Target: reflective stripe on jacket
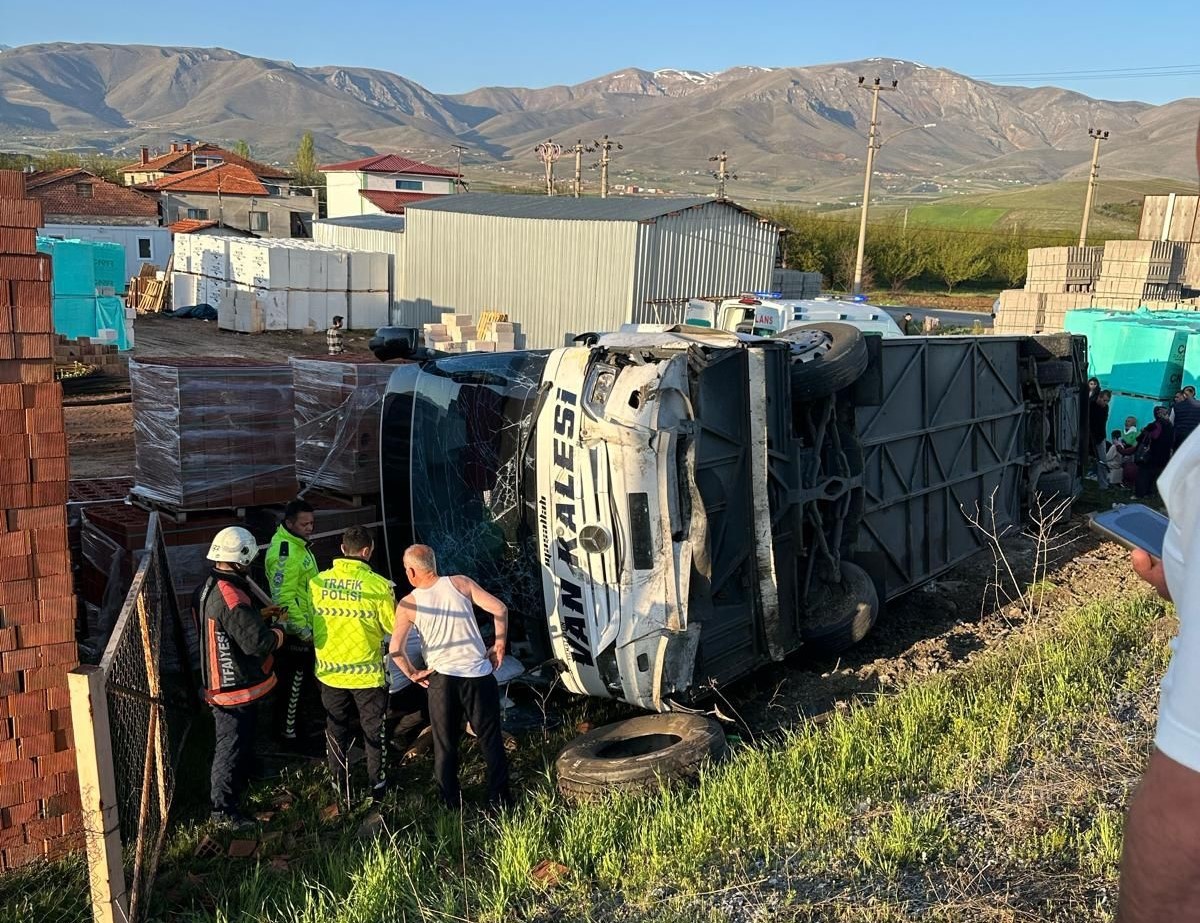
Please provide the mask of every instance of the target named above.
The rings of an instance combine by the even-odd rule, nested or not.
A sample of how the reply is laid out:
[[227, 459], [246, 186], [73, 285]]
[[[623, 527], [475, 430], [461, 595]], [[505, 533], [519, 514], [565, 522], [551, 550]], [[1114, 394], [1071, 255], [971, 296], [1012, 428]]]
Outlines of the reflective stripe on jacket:
[[251, 598], [244, 580], [234, 574], [214, 570], [206, 582], [194, 592], [193, 610], [201, 645], [201, 671], [204, 698], [209, 704], [226, 707], [248, 704], [266, 695], [277, 683], [273, 668], [273, 653], [283, 642], [284, 635], [281, 629], [269, 627]]
[[288, 611], [286, 623], [288, 632], [295, 634], [312, 627], [312, 598], [310, 592], [310, 582], [319, 574], [317, 563], [305, 540], [293, 534], [281, 524], [273, 535], [265, 560], [266, 574], [273, 602], [277, 605], [286, 607]]
[[330, 569], [322, 572], [310, 582], [314, 609], [312, 628], [316, 659], [315, 674], [318, 680], [332, 687], [350, 689], [386, 686], [383, 641], [390, 637], [394, 623], [395, 601], [393, 584], [372, 570], [368, 564], [358, 559], [338, 558]]

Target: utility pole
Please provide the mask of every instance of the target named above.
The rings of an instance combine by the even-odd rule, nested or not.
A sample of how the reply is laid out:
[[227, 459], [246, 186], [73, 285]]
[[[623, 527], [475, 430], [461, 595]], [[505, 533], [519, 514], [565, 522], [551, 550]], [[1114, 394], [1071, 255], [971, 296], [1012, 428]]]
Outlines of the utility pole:
[[716, 171], [710, 171], [710, 175], [717, 179], [718, 183], [717, 188], [717, 199], [724, 200], [726, 196], [726, 182], [730, 179], [735, 180], [738, 178], [736, 174], [731, 174], [728, 170], [728, 157], [726, 152], [722, 151], [719, 155], [708, 158], [709, 162], [715, 162], [719, 165]]
[[463, 145], [455, 143], [451, 145], [456, 154], [457, 161], [457, 165], [456, 169], [458, 176], [455, 181], [455, 191], [457, 192], [460, 185], [466, 186], [462, 172], [462, 163], [463, 155], [469, 148]]
[[1088, 133], [1094, 141], [1089, 180], [1086, 196], [1079, 241], [1079, 246], [1084, 248], [1087, 244], [1087, 235], [1095, 188], [1097, 183], [1099, 170], [1098, 161], [1101, 141], [1108, 140], [1110, 132], [1106, 130], [1103, 131], [1095, 128], [1089, 128]]
[[582, 154], [594, 152], [595, 148], [584, 145], [581, 139], [569, 150], [575, 155], [575, 167], [573, 189], [574, 198], [581, 198], [582, 178]]
[[601, 198], [608, 198], [608, 171], [611, 158], [610, 153], [613, 147], [619, 150], [623, 149], [623, 145], [610, 139], [606, 133], [602, 139], [593, 141], [594, 148], [601, 151], [601, 157], [599, 164], [601, 175]]
[[871, 86], [865, 85], [865, 78], [860, 76], [858, 80], [859, 87], [868, 90], [872, 93], [872, 103], [868, 147], [860, 225], [852, 293], [856, 295], [861, 293], [868, 209], [875, 152], [878, 148], [878, 109], [879, 95], [881, 91], [894, 91], [897, 87], [897, 80], [892, 80], [890, 87], [882, 86], [880, 78], [876, 77]]
[[545, 175], [546, 195], [551, 196], [555, 195], [553, 175], [554, 163], [558, 161], [562, 155], [562, 146], [547, 138], [547, 141], [539, 143], [534, 149], [544, 166]]

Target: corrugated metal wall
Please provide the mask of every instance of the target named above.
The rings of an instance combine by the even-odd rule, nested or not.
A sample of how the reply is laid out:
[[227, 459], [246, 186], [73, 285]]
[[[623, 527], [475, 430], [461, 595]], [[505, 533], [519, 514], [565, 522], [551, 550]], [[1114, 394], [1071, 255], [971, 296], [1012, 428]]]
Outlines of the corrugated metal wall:
[[389, 254], [389, 290], [392, 294], [391, 323], [406, 325], [415, 322], [404, 317], [398, 305], [397, 296], [399, 278], [398, 274], [403, 266], [403, 256], [405, 245], [405, 233], [328, 224], [317, 220], [313, 225], [313, 236], [315, 241], [345, 249], [380, 252]]
[[702, 207], [690, 209], [637, 226], [637, 259], [631, 320], [638, 323], [682, 323], [684, 307], [688, 298], [767, 290], [776, 256], [779, 233], [777, 227], [715, 201]]
[[575, 333], [613, 330], [628, 319], [633, 290], [634, 243], [638, 226], [633, 222], [505, 218], [410, 208], [406, 215], [406, 248], [396, 296], [403, 316], [434, 323], [443, 310], [479, 315], [484, 310], [505, 311], [522, 332], [517, 345], [526, 348], [551, 348], [563, 345]]

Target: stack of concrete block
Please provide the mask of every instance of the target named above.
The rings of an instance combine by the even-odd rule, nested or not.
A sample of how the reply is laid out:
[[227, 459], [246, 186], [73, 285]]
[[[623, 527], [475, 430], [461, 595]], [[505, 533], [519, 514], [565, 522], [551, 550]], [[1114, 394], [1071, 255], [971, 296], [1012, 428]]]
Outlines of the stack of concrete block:
[[504, 352], [516, 349], [519, 335], [519, 325], [509, 322], [493, 322], [481, 339], [478, 335], [480, 329], [471, 314], [442, 313], [440, 323], [423, 325], [425, 345], [440, 351], [454, 354], [472, 352]]
[[1145, 196], [1138, 237], [1142, 240], [1161, 240], [1200, 243], [1200, 196], [1171, 194], [1158, 196]]
[[54, 360], [56, 366], [71, 366], [77, 363], [97, 368], [102, 374], [124, 378], [128, 378], [128, 358], [122, 355], [116, 346], [111, 344], [94, 342], [89, 337], [82, 337], [71, 339], [62, 335], [56, 335], [56, 342], [54, 346]]
[[450, 353], [464, 353], [468, 351], [468, 343], [475, 339], [478, 329], [475, 319], [471, 314], [446, 312], [441, 315], [440, 323], [424, 325], [425, 343], [431, 348]]
[[388, 323], [390, 304], [388, 254], [347, 250], [303, 240], [268, 240], [177, 235], [175, 245], [175, 270], [172, 281], [173, 303], [176, 308], [205, 302], [217, 310], [219, 327], [240, 332], [287, 329], [320, 331], [328, 328], [334, 316], [341, 316], [347, 329], [374, 329]]
[[1147, 300], [1166, 301], [1178, 301], [1182, 295], [1182, 284], [1188, 259], [1188, 245], [1172, 241], [1118, 240], [1106, 242], [1099, 278], [1094, 289], [1097, 305], [1103, 307], [1134, 309]]
[[168, 511], [235, 509], [284, 502], [295, 496], [296, 488], [292, 377], [291, 366], [230, 357], [210, 358], [145, 358], [129, 362], [136, 464], [134, 497]]
[[1041, 329], [1031, 332], [1046, 333], [1062, 332], [1065, 328], [1065, 320], [1067, 311], [1091, 307], [1093, 299], [1089, 292], [1076, 292], [1053, 295], [1046, 294]]
[[1027, 334], [1059, 332], [1063, 330], [1067, 311], [1091, 306], [1093, 298], [1089, 293], [1083, 292], [1054, 294], [1024, 290], [1007, 290], [1002, 292], [993, 330], [998, 334]]
[[1044, 318], [1046, 293], [1014, 289], [1001, 292], [994, 324], [994, 333], [999, 334], [1016, 334], [1040, 332]]
[[79, 790], [66, 674], [79, 663], [75, 634], [76, 609], [67, 528], [68, 463], [61, 388], [55, 381], [50, 256], [37, 254], [32, 236], [43, 221], [40, 202], [26, 198], [23, 174], [0, 170], [0, 872], [46, 858], [56, 858], [83, 846]]
[[1104, 247], [1076, 247], [1031, 248], [1028, 252], [1027, 272], [1025, 290], [1029, 292], [1055, 293], [1074, 292], [1090, 292], [1099, 276]]
[[770, 290], [782, 299], [795, 300], [816, 298], [821, 294], [823, 279], [820, 272], [803, 272], [798, 270], [780, 269], [773, 269]]

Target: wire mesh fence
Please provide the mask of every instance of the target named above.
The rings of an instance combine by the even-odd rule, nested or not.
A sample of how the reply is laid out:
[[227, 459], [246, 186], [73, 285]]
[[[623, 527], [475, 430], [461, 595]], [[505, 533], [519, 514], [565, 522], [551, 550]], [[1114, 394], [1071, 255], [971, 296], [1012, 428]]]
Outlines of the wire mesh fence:
[[[197, 711], [197, 681], [193, 667], [197, 642], [192, 624], [179, 612], [157, 514], [151, 516], [146, 548], [98, 668], [81, 668], [83, 683], [76, 683], [91, 699], [81, 713], [90, 716], [88, 735], [93, 746], [81, 751], [80, 770], [86, 815], [90, 803], [94, 809], [90, 822], [85, 816], [93, 907], [97, 918], [136, 921], [143, 918], [167, 832], [179, 759]], [[115, 814], [106, 808], [106, 800], [115, 804]], [[89, 783], [94, 797], [88, 798]]]

